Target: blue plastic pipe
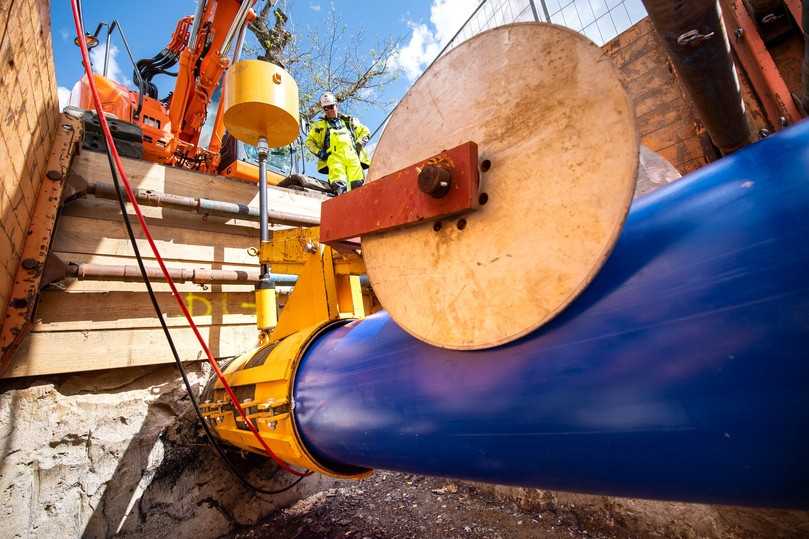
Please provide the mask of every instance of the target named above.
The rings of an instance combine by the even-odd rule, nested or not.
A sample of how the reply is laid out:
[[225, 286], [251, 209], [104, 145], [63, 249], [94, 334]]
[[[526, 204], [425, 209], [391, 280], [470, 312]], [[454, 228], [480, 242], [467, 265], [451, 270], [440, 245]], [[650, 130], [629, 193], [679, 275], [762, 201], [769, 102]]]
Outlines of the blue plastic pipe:
[[615, 250], [592, 284], [554, 321], [525, 338], [505, 346], [473, 353], [432, 348], [405, 333], [384, 312], [330, 331], [314, 342], [301, 362], [294, 387], [295, 419], [306, 445], [315, 456], [336, 469], [377, 468], [504, 484], [634, 497], [809, 509], [809, 126], [806, 122], [742, 150], [634, 203]]

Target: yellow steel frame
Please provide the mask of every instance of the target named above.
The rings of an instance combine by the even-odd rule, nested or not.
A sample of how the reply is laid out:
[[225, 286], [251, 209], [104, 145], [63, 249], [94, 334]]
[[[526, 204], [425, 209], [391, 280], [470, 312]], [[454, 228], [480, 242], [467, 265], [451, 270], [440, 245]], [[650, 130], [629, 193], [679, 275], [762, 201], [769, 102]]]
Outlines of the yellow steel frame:
[[[293, 419], [291, 390], [298, 364], [309, 343], [326, 328], [338, 322], [325, 321], [298, 331], [276, 342], [271, 343], [245, 354], [229, 365], [225, 373], [229, 383], [235, 387], [255, 388], [250, 397], [240, 401], [249, 418], [253, 421], [262, 437], [278, 457], [291, 464], [332, 476], [349, 479], [361, 479], [371, 474], [372, 470], [364, 470], [349, 474], [330, 469], [314, 459], [301, 442]], [[256, 438], [236, 416], [221, 384], [217, 380], [212, 401], [202, 404], [203, 414], [222, 439], [238, 447], [264, 455], [263, 449]], [[268, 352], [263, 361], [253, 358], [260, 358]]]
[[[316, 461], [308, 452], [297, 433], [292, 412], [292, 389], [297, 366], [308, 344], [324, 329], [341, 321], [365, 317], [366, 308], [359, 277], [366, 270], [361, 257], [355, 253], [339, 251], [319, 243], [319, 229], [315, 227], [275, 231], [272, 240], [261, 244], [258, 253], [260, 263], [270, 265], [273, 272], [298, 275], [298, 280], [273, 329], [268, 327], [275, 317], [274, 289], [257, 290], [257, 322], [260, 332], [259, 347], [239, 357], [225, 370], [225, 378], [238, 394], [247, 395], [240, 398], [240, 402], [273, 452], [286, 462], [336, 477], [361, 479], [370, 474], [371, 470], [348, 474], [330, 469]], [[213, 399], [203, 404], [203, 415], [221, 438], [240, 448], [263, 454], [263, 449], [252, 433], [238, 420], [221, 383], [216, 381]]]
[[272, 240], [261, 245], [258, 253], [260, 262], [270, 264], [274, 273], [300, 275], [310, 255], [314, 254], [318, 248], [324, 247], [333, 251], [332, 261], [335, 275], [360, 275], [365, 273], [365, 266], [361, 257], [355, 253], [344, 251], [337, 251], [319, 244], [319, 227], [312, 227], [308, 228], [296, 228], [274, 231]]

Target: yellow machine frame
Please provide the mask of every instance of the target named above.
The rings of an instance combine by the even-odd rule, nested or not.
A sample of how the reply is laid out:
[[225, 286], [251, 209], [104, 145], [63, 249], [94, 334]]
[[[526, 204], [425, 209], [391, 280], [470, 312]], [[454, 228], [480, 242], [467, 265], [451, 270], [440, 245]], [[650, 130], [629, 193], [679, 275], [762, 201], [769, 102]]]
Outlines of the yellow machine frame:
[[[270, 235], [266, 217], [265, 174], [259, 173], [260, 221], [260, 244], [257, 251], [262, 273], [256, 287], [256, 320], [259, 333], [259, 346], [237, 358], [225, 370], [225, 378], [262, 440], [258, 440], [229, 399], [220, 380], [206, 388], [202, 414], [219, 437], [242, 449], [264, 454], [263, 440], [277, 457], [291, 464], [337, 477], [360, 478], [369, 474], [370, 470], [349, 474], [337, 472], [319, 463], [307, 452], [294, 423], [292, 390], [297, 366], [307, 347], [321, 331], [332, 325], [365, 316], [366, 310], [359, 276], [365, 272], [364, 263], [355, 250], [338, 251], [319, 242], [320, 227], [280, 230]], [[245, 60], [232, 65], [225, 77], [223, 92], [224, 112], [223, 120], [229, 132], [240, 141], [259, 146], [259, 168], [262, 172], [269, 148], [287, 145], [299, 134], [298, 85], [283, 68], [263, 61]], [[280, 316], [270, 271], [298, 275], [298, 280]]]
[[[359, 276], [365, 272], [364, 262], [357, 253], [338, 251], [319, 243], [319, 227], [275, 231], [271, 241], [261, 243], [258, 253], [260, 263], [270, 265], [275, 273], [298, 274], [298, 280], [275, 325], [277, 307], [274, 289], [256, 290], [257, 324], [259, 331], [259, 346], [236, 359], [225, 369], [225, 377], [238, 396], [241, 404], [265, 441], [278, 457], [289, 463], [335, 477], [361, 479], [370, 474], [370, 470], [348, 475], [328, 468], [315, 460], [306, 449], [297, 432], [292, 411], [292, 390], [297, 366], [307, 347], [325, 328], [364, 316], [373, 303], [363, 294]], [[235, 413], [221, 383], [217, 381], [208, 400], [202, 404], [203, 415], [222, 439], [245, 450], [264, 454], [264, 449]]]

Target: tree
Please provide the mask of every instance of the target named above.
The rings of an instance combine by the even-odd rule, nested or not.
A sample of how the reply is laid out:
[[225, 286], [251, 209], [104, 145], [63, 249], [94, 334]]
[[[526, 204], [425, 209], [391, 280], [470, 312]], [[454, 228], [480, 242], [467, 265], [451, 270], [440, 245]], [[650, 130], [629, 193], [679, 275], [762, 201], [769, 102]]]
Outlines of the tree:
[[397, 42], [391, 38], [364, 52], [356, 45], [363, 42], [364, 29], [355, 27], [349, 28], [336, 12], [333, 5], [322, 27], [299, 35], [287, 29], [288, 16], [277, 0], [264, 0], [257, 12], [257, 17], [249, 26], [257, 41], [259, 49], [252, 51], [259, 59], [278, 64], [290, 71], [298, 84], [301, 104], [301, 116], [309, 122], [320, 110], [317, 100], [323, 92], [330, 91], [334, 93], [344, 110], [348, 112], [358, 104], [386, 107], [392, 104], [381, 97], [380, 90], [398, 76], [393, 65], [393, 56], [397, 49]]

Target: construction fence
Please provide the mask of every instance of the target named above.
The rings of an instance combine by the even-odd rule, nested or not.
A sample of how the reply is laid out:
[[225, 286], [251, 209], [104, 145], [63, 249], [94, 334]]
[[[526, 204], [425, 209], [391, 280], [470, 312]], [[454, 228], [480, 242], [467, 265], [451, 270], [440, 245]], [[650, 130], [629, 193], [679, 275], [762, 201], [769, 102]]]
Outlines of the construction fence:
[[527, 21], [536, 21], [549, 22], [568, 27], [585, 35], [600, 46], [611, 40], [646, 16], [646, 12], [641, 0], [482, 0], [474, 10], [467, 21], [447, 45], [446, 50], [450, 49], [482, 31], [514, 22]]

